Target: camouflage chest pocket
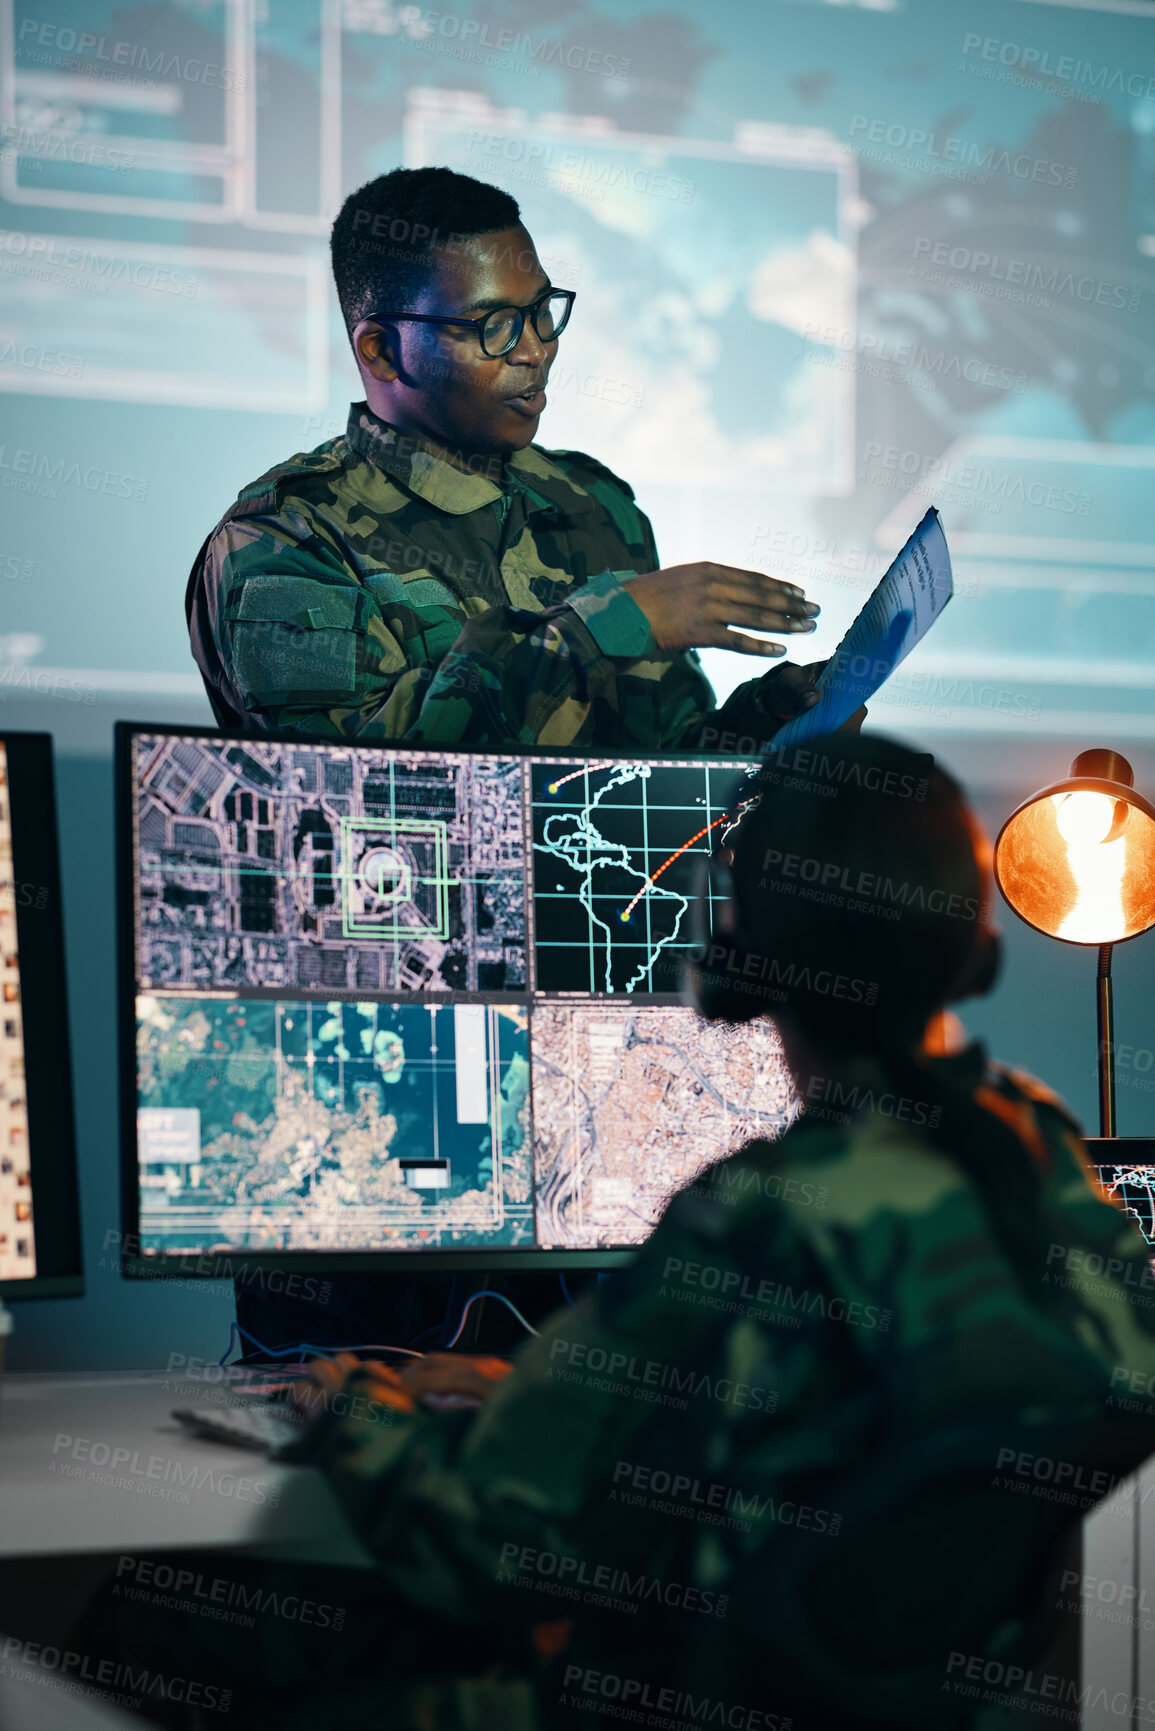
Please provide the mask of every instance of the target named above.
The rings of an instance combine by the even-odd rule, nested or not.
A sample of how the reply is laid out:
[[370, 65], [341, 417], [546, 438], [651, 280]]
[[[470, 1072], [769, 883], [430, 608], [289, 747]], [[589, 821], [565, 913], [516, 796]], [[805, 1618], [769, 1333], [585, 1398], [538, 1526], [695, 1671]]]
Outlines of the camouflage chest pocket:
[[233, 656], [237, 675], [243, 689], [261, 703], [306, 699], [315, 702], [347, 698], [357, 686], [358, 607], [363, 597], [356, 591], [289, 574], [250, 577], [241, 591], [233, 619]]

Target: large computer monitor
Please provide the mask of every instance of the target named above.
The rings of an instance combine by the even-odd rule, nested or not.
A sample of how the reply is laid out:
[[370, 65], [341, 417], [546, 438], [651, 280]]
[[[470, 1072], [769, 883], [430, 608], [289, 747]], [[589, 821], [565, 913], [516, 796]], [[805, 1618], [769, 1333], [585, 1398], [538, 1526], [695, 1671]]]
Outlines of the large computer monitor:
[[52, 748], [50, 735], [0, 731], [0, 1299], [75, 1296], [83, 1289]]
[[1155, 1254], [1155, 1137], [1086, 1137], [1085, 1142], [1088, 1154], [1107, 1193], [1134, 1217], [1147, 1244]]
[[124, 1222], [127, 1272], [223, 1274], [244, 1267], [610, 1266], [648, 1234], [671, 1194], [753, 1135], [777, 1135], [796, 1108], [780, 1046], [770, 1025], [708, 1025], [682, 1001], [681, 967], [695, 936], [691, 912], [701, 858], [733, 818], [746, 762], [691, 753], [642, 757], [338, 744], [121, 725], [118, 742], [123, 875]]

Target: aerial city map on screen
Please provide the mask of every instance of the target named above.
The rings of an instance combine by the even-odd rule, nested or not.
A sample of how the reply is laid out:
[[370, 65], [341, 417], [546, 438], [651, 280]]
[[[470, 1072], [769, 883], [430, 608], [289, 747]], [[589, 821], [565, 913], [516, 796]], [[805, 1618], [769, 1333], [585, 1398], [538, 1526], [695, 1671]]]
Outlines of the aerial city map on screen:
[[693, 941], [691, 911], [699, 860], [732, 822], [743, 765], [705, 759], [588, 761], [443, 751], [287, 744], [137, 733], [133, 742], [137, 1131], [142, 1247], [146, 1254], [228, 1249], [606, 1248], [640, 1242], [675, 1191], [754, 1134], [778, 1134], [795, 1108], [777, 1037], [766, 1023], [738, 1029], [705, 1023], [680, 1000], [679, 969]]

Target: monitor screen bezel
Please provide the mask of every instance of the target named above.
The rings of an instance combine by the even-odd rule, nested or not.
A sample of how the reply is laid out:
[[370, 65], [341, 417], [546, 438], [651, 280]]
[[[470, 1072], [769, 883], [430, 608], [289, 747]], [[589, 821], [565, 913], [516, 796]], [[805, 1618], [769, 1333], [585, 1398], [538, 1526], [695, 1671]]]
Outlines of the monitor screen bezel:
[[[307, 1274], [417, 1272], [607, 1270], [629, 1264], [639, 1246], [576, 1249], [476, 1246], [422, 1250], [258, 1251], [238, 1248], [216, 1252], [141, 1252], [136, 1120], [137, 1104], [136, 1045], [135, 909], [133, 892], [135, 791], [132, 746], [138, 735], [306, 746], [445, 752], [467, 757], [561, 758], [579, 763], [592, 754], [587, 750], [538, 744], [473, 746], [468, 744], [326, 738], [287, 731], [230, 733], [218, 728], [118, 720], [115, 726], [118, 1004], [120, 1059], [121, 1243], [104, 1247], [114, 1251], [126, 1278], [230, 1280], [243, 1272], [296, 1272]], [[613, 756], [623, 762], [701, 762], [742, 773], [756, 755], [676, 750], [615, 750]]]
[[[36, 1273], [28, 1278], [0, 1279], [0, 1300], [9, 1303], [38, 1299], [83, 1296], [84, 1284], [53, 743], [50, 733], [0, 729], [0, 742], [6, 754], [14, 881], [17, 887], [15, 915], [23, 1035]], [[36, 897], [23, 897], [21, 887], [35, 886]]]

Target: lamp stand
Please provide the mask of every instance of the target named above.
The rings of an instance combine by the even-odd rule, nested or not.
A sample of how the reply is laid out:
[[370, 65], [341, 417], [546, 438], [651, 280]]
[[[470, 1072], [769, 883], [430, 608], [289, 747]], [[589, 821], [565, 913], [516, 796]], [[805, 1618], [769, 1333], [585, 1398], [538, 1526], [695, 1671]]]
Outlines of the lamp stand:
[[1113, 991], [1111, 973], [1113, 945], [1109, 943], [1099, 946], [1097, 971], [1098, 1075], [1100, 1138], [1112, 1138], [1116, 1135], [1113, 1006]]

